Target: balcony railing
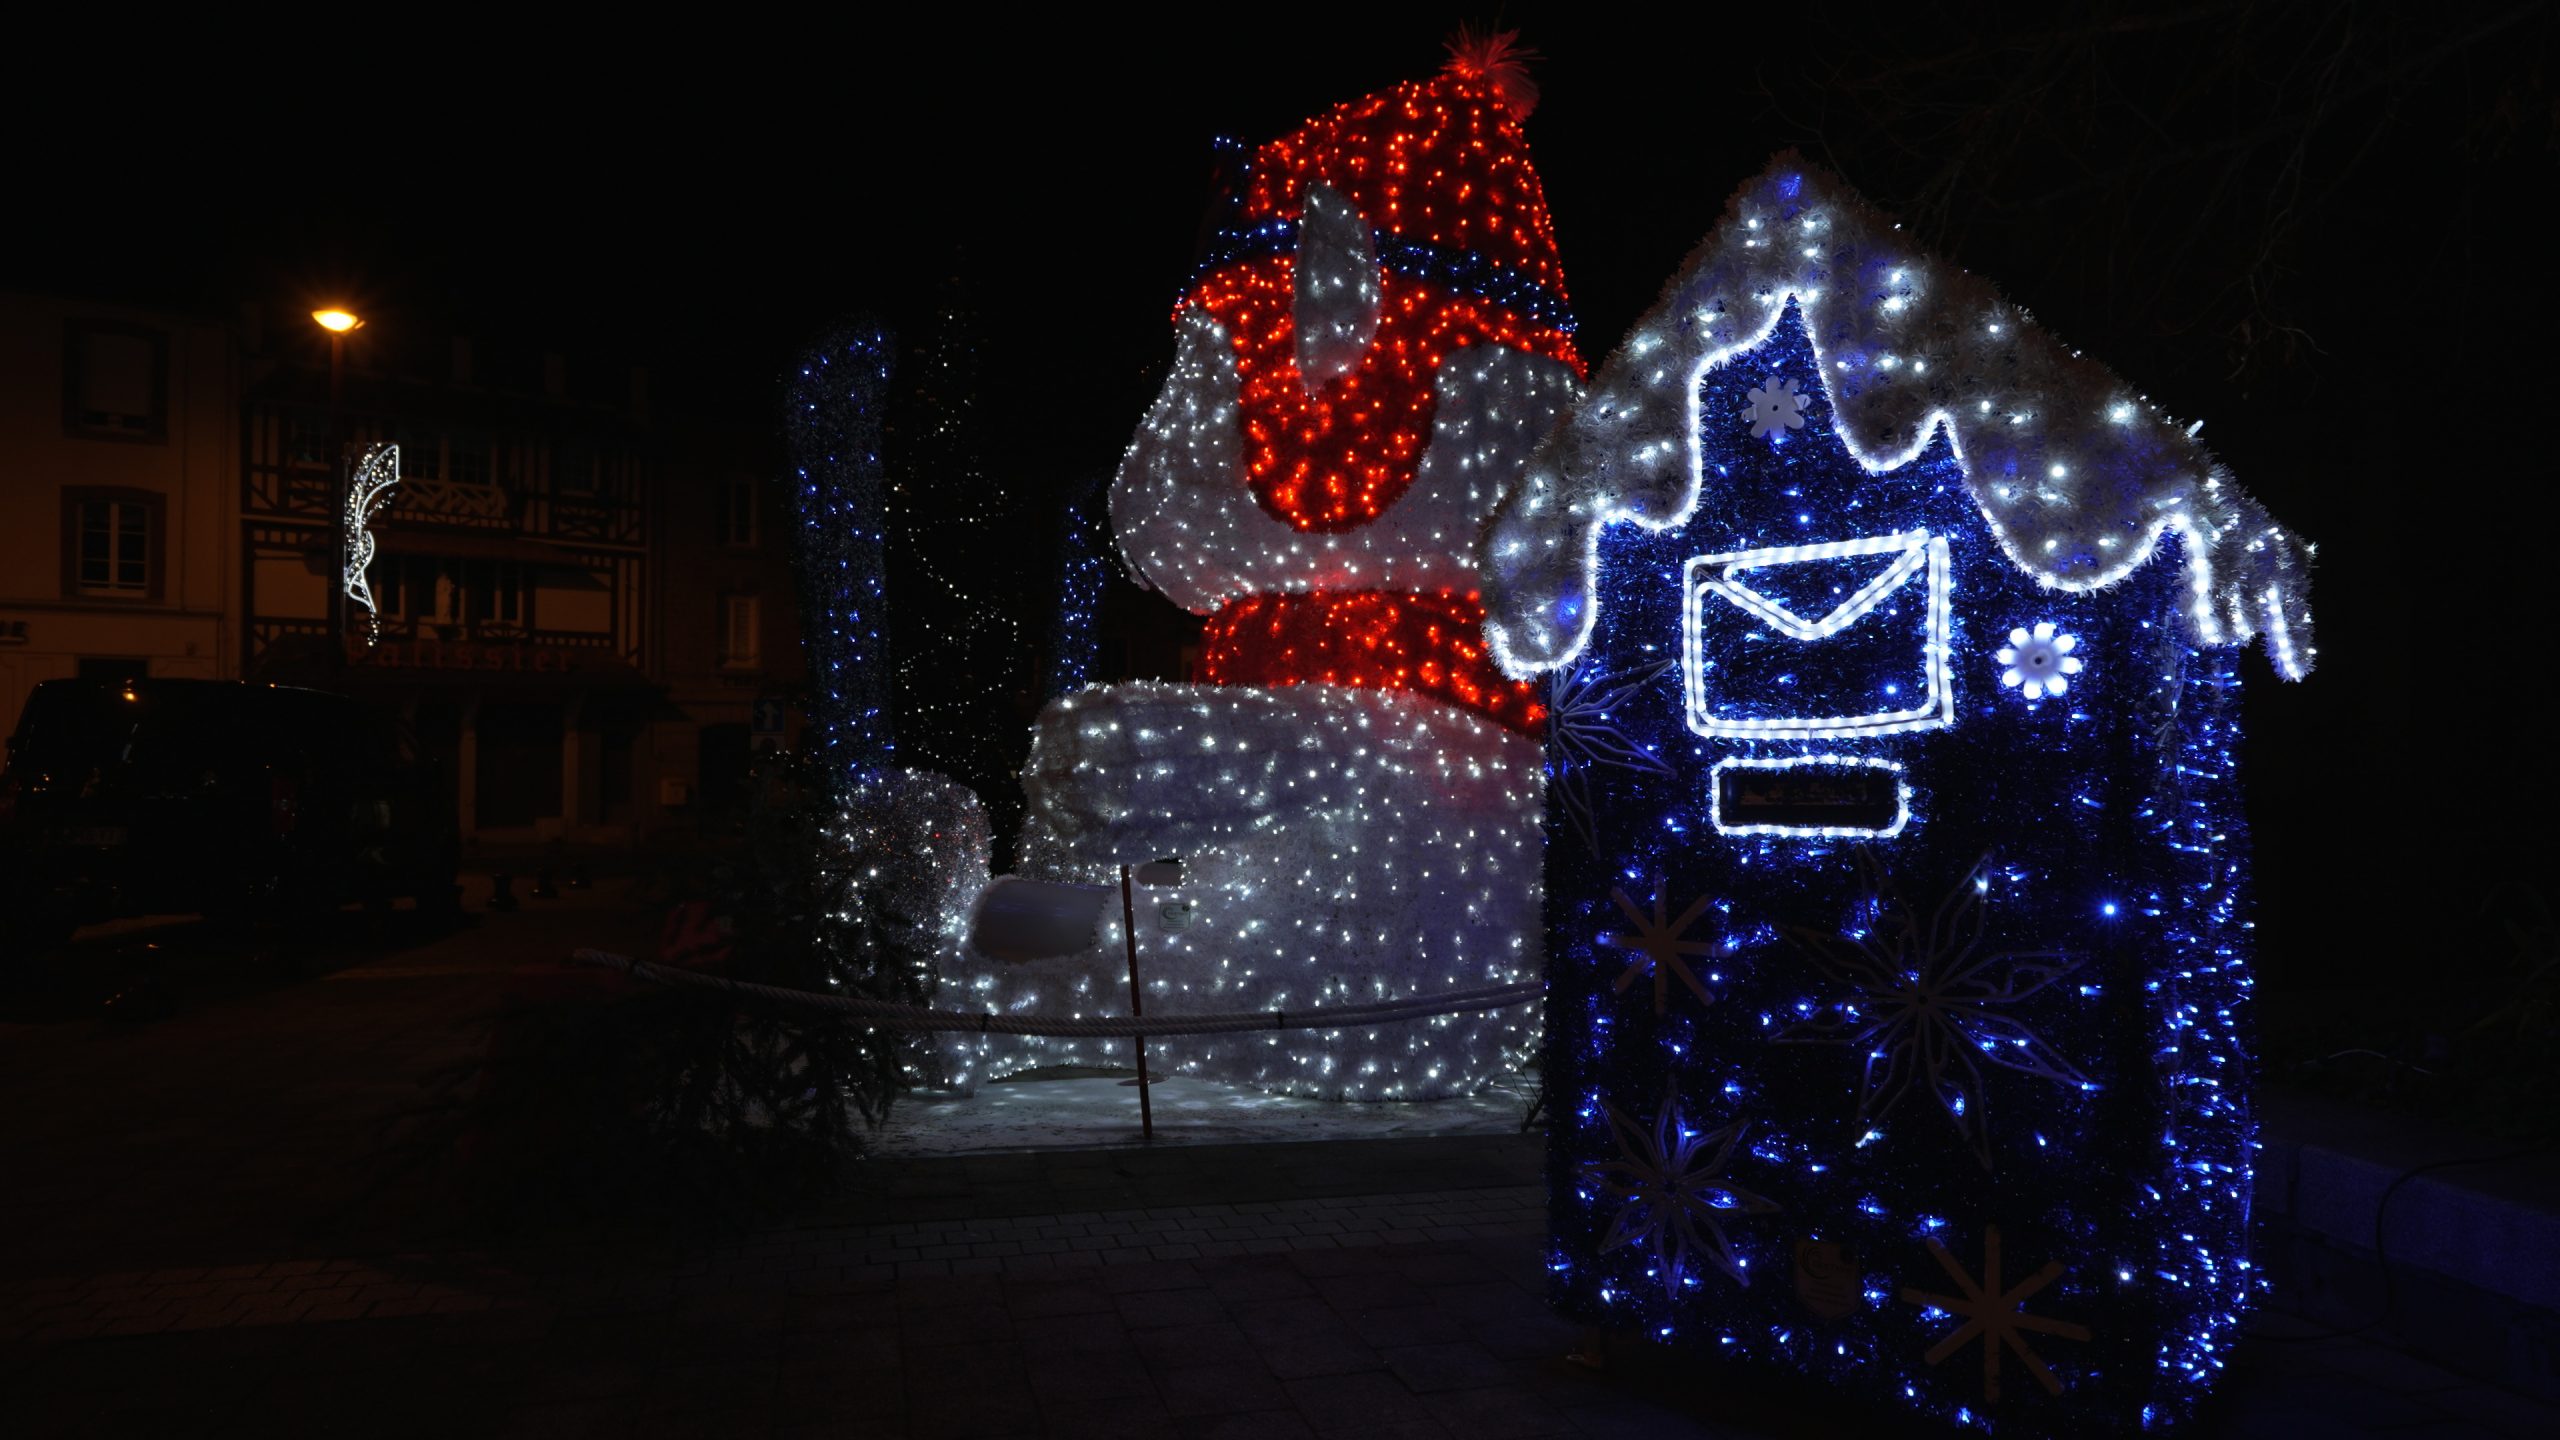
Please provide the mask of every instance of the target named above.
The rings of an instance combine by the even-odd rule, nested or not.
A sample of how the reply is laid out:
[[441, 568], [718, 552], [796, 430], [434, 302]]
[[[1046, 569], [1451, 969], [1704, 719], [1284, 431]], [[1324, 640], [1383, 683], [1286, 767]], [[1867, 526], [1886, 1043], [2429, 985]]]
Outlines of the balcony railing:
[[514, 503], [507, 489], [494, 484], [461, 482], [427, 478], [403, 477], [392, 495], [388, 518], [395, 522], [427, 523], [481, 529], [508, 530], [515, 528]]

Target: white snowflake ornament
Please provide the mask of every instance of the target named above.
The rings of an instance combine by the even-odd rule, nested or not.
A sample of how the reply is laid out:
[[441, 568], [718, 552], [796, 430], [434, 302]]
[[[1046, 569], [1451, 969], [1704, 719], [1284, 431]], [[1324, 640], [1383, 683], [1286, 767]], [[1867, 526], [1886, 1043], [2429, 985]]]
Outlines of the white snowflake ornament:
[[2008, 645], [1996, 652], [1996, 659], [2004, 668], [2001, 678], [2004, 687], [2019, 689], [2028, 701], [2064, 695], [2068, 687], [2067, 677], [2080, 673], [2084, 663], [2072, 653], [2079, 644], [2075, 635], [2060, 633], [2051, 622], [2038, 622], [2031, 632], [2024, 627], [2011, 630]]
[[1783, 434], [1784, 430], [1801, 429], [1805, 422], [1803, 417], [1812, 397], [1798, 392], [1798, 382], [1791, 378], [1781, 379], [1772, 375], [1763, 387], [1751, 388], [1745, 396], [1750, 403], [1745, 413], [1755, 438]]

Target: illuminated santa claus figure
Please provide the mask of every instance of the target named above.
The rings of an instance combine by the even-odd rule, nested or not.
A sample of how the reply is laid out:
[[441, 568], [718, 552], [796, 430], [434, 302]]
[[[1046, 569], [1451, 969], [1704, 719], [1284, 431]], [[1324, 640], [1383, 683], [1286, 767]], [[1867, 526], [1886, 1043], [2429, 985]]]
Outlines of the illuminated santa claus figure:
[[[1068, 694], [1041, 716], [1026, 777], [1025, 871], [1046, 878], [1110, 883], [1121, 863], [1175, 855], [1187, 863], [1180, 888], [1140, 891], [1138, 934], [1147, 1013], [1317, 1010], [1533, 980], [1540, 964], [1541, 690], [1501, 676], [1484, 649], [1474, 543], [1529, 454], [1575, 397], [1582, 370], [1544, 201], [1521, 128], [1535, 93], [1507, 37], [1459, 41], [1444, 72], [1339, 106], [1250, 155], [1215, 243], [1174, 314], [1178, 355], [1110, 493], [1115, 538], [1133, 576], [1205, 619], [1200, 684], [1129, 683]], [[1536, 1037], [1534, 1015], [1520, 1007], [1384, 1025], [1169, 1038], [1150, 1049], [1151, 1068], [1329, 1098], [1415, 1098], [1473, 1091], [1518, 1063]], [[1128, 995], [1116, 904], [1100, 944], [1083, 956], [982, 968], [971, 995], [1004, 1012], [1126, 1014]], [[1056, 1063], [1127, 1063], [1126, 1041], [994, 1038], [980, 1075]]]

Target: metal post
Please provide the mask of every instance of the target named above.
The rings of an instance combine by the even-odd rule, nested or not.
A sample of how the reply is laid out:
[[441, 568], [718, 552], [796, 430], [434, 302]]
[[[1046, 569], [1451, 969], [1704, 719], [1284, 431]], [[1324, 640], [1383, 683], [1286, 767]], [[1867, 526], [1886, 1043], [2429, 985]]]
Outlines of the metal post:
[[[1143, 1005], [1138, 969], [1131, 866], [1123, 864], [1120, 868], [1128, 969], [1133, 1017], [1142, 1017]], [[1142, 1140], [1147, 1144], [1152, 1142], [1152, 1117], [1144, 1035], [1135, 1035], [1133, 1040], [1142, 1117]]]
[[334, 494], [331, 510], [333, 562], [328, 580], [326, 611], [330, 650], [335, 657], [345, 644], [347, 609], [345, 590], [347, 507], [351, 476], [342, 419], [344, 335], [332, 330], [329, 335], [330, 355], [328, 453], [333, 456], [331, 477]]

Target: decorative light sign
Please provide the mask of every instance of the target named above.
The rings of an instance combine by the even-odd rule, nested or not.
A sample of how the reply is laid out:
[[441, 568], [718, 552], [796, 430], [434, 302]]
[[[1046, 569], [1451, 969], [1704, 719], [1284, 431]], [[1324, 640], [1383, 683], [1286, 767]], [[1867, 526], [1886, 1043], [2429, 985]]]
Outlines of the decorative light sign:
[[395, 443], [379, 443], [370, 447], [352, 470], [342, 511], [344, 530], [342, 585], [347, 596], [366, 610], [368, 649], [379, 640], [380, 626], [378, 606], [369, 584], [369, 566], [376, 553], [376, 540], [370, 527], [375, 516], [389, 504], [391, 492], [399, 482], [399, 446]]

